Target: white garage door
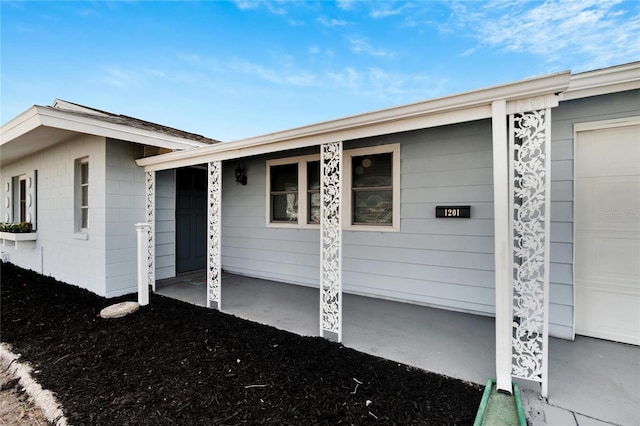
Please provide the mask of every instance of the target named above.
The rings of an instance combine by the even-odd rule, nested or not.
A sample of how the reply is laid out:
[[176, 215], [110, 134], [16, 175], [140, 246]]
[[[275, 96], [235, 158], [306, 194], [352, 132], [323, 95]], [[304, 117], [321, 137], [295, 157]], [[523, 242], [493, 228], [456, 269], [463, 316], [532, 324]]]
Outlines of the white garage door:
[[640, 345], [640, 129], [639, 120], [626, 122], [631, 125], [593, 130], [580, 131], [578, 126], [575, 153], [575, 204], [574, 208], [575, 244], [575, 330], [578, 334]]

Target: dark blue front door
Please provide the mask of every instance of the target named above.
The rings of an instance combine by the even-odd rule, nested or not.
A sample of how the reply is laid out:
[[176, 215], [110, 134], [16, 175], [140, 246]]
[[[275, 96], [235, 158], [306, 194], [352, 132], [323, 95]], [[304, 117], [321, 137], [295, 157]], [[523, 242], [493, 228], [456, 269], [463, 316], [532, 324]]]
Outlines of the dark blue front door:
[[176, 272], [180, 273], [200, 269], [205, 269], [206, 265], [207, 211], [207, 175], [205, 169], [195, 168], [177, 169], [176, 176]]

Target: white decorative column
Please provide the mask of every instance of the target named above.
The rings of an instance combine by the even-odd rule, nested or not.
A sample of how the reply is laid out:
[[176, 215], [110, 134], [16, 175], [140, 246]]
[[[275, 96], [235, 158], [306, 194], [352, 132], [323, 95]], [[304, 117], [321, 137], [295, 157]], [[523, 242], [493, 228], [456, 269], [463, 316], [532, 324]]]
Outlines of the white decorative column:
[[505, 99], [493, 102], [492, 107], [493, 172], [494, 192], [494, 237], [495, 295], [496, 311], [495, 318], [496, 340], [496, 386], [498, 390], [511, 393], [512, 389], [511, 371], [512, 367], [512, 304], [513, 300], [512, 291], [512, 263], [510, 235], [509, 202], [509, 168], [508, 145], [507, 108]]
[[510, 209], [512, 221], [511, 232], [513, 268], [513, 305], [512, 376], [519, 378], [540, 382], [542, 396], [546, 398], [548, 391], [548, 325], [550, 226], [550, 156], [551, 110], [549, 107], [510, 114], [509, 158], [512, 162], [510, 181]]
[[139, 305], [144, 306], [149, 303], [149, 290], [148, 275], [149, 277], [148, 250], [150, 225], [146, 223], [136, 223], [138, 253], [137, 254], [137, 273], [138, 295], [138, 301]]
[[222, 173], [220, 161], [208, 162], [208, 225], [207, 248], [207, 307], [216, 307], [221, 311], [221, 202], [221, 195]]
[[342, 165], [343, 151], [342, 142], [322, 143], [321, 150], [321, 193], [320, 249], [321, 253], [320, 272], [320, 336], [324, 337], [327, 332], [336, 334], [338, 342], [342, 342], [342, 229], [341, 222], [342, 174]]
[[154, 171], [146, 172], [146, 222], [149, 226], [148, 234], [147, 257], [147, 279], [148, 285], [152, 286], [154, 293], [156, 289], [155, 274], [155, 188], [156, 176]]

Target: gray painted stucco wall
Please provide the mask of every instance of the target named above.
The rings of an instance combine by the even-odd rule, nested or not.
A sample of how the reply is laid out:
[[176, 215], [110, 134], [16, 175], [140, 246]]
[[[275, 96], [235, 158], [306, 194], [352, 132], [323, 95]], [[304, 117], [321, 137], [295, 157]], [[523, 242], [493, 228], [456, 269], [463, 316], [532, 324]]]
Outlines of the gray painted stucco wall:
[[143, 146], [133, 143], [115, 140], [108, 140], [106, 147], [106, 171], [105, 182], [106, 204], [104, 208], [106, 235], [105, 259], [106, 281], [105, 296], [112, 297], [137, 291], [137, 238], [135, 224], [145, 221], [145, 175], [144, 170], [136, 165], [135, 159], [143, 156]]
[[[12, 246], [2, 247], [2, 251], [11, 263], [48, 275], [65, 282], [85, 288], [101, 296], [112, 297], [133, 292], [137, 290], [136, 236], [135, 223], [144, 221], [144, 170], [135, 165], [135, 159], [142, 156], [142, 146], [127, 142], [86, 135], [79, 136], [21, 160], [2, 167], [1, 178], [3, 182], [7, 179], [37, 169], [37, 240], [32, 243], [20, 243], [18, 250]], [[89, 228], [81, 232], [75, 229], [75, 176], [76, 160], [87, 157], [89, 162]]]
[[[37, 240], [33, 243], [23, 243], [16, 249], [12, 246], [2, 247], [2, 252], [7, 256], [9, 261], [17, 265], [46, 275], [50, 275], [62, 281], [88, 289], [100, 295], [106, 294], [105, 264], [105, 250], [106, 242], [105, 217], [106, 196], [104, 183], [106, 174], [105, 160], [106, 156], [105, 139], [97, 136], [81, 135], [67, 141], [10, 164], [3, 166], [0, 171], [2, 181], [37, 169]], [[85, 157], [89, 158], [89, 229], [85, 233], [76, 232], [74, 217], [74, 173], [76, 160]]]

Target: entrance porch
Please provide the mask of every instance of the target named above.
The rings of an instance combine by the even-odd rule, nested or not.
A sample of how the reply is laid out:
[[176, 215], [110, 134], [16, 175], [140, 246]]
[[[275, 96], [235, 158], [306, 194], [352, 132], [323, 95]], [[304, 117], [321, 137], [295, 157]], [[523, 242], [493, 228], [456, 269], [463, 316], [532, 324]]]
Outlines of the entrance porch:
[[[482, 384], [495, 375], [495, 329], [494, 318], [468, 314], [343, 293], [343, 345], [360, 351], [460, 379]], [[553, 338], [549, 338], [549, 397], [547, 402], [539, 398], [539, 384], [520, 381], [527, 417], [534, 424], [561, 424], [565, 425], [590, 424], [638, 424], [640, 409], [640, 347], [578, 336], [574, 342]], [[223, 272], [221, 289], [224, 301], [223, 312], [302, 335], [318, 336], [319, 328], [319, 289], [230, 274]], [[201, 306], [206, 306], [206, 271], [200, 271], [157, 282], [157, 293]]]

